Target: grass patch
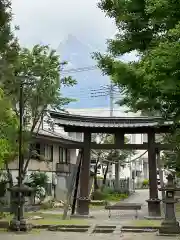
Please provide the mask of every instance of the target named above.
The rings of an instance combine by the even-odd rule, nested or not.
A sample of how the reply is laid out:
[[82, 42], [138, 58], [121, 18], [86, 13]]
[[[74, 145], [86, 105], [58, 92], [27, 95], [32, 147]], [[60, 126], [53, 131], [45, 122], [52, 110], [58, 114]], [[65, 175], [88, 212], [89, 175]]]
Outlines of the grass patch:
[[29, 212], [24, 214], [25, 217], [38, 216], [45, 218], [52, 218], [52, 217], [57, 219], [62, 218], [62, 214], [47, 213], [43, 212], [43, 213], [39, 211], [40, 212]]
[[125, 199], [128, 198], [128, 195], [124, 194], [114, 193], [110, 194], [108, 194], [105, 199], [107, 201], [117, 202]]
[[129, 225], [131, 226], [144, 227], [159, 227], [161, 226], [161, 222], [163, 221], [160, 220], [136, 220], [132, 221]]
[[[62, 220], [62, 214], [55, 214], [36, 212], [29, 212], [24, 214], [25, 218], [29, 218], [35, 216], [38, 216], [43, 218], [41, 219], [36, 219], [38, 220], [30, 219], [29, 220], [29, 222], [33, 224], [42, 225], [87, 225], [87, 221], [79, 219], [72, 219]], [[11, 215], [7, 215], [6, 217], [0, 220], [1, 221], [6, 221], [10, 222], [13, 216]]]
[[104, 209], [105, 205], [96, 205], [90, 204], [89, 207], [91, 209], [100, 209], [98, 210]]
[[69, 219], [65, 220], [59, 219], [41, 219], [37, 220], [30, 220], [29, 222], [33, 224], [42, 225], [88, 225], [88, 223], [86, 221], [77, 219], [78, 220], [74, 219]]

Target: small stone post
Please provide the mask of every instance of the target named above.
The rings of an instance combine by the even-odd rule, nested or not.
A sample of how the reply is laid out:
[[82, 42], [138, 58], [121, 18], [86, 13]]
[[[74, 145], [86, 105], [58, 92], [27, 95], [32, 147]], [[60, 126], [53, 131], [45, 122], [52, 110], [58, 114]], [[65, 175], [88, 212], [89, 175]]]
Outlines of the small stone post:
[[162, 222], [159, 231], [160, 234], [178, 234], [180, 233], [180, 229], [179, 222], [177, 222], [175, 214], [175, 210], [174, 206], [177, 201], [175, 199], [175, 192], [179, 190], [175, 185], [173, 176], [170, 173], [167, 178], [168, 181], [166, 186], [160, 189], [160, 191], [166, 191], [165, 199], [163, 201], [165, 205], [165, 218]]

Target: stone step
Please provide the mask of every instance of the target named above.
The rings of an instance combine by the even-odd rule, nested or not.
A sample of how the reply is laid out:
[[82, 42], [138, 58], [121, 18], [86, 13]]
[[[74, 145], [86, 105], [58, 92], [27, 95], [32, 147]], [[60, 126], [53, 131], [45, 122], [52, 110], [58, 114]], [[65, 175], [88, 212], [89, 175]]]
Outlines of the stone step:
[[48, 230], [53, 231], [68, 232], [87, 232], [88, 230], [88, 228], [71, 228], [61, 227], [59, 228], [54, 229], [52, 228], [48, 228]]
[[96, 225], [93, 230], [92, 233], [113, 233], [116, 228], [116, 226], [106, 225], [108, 226], [102, 225]]
[[94, 233], [113, 233], [115, 229], [109, 229], [101, 228], [97, 228], [99, 229], [95, 229], [91, 232]]

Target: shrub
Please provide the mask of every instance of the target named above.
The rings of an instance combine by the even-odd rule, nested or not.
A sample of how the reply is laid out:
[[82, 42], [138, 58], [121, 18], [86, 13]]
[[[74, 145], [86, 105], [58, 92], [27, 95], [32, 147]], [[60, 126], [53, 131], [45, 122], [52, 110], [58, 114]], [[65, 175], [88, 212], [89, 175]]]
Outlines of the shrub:
[[92, 193], [92, 199], [95, 200], [105, 200], [106, 198], [106, 194], [99, 189], [95, 191]]
[[44, 210], [50, 209], [54, 207], [54, 201], [50, 200], [49, 201], [41, 203], [40, 208]]
[[29, 178], [29, 181], [24, 183], [26, 184], [26, 185], [35, 189], [35, 195], [40, 201], [41, 202], [45, 199], [47, 190], [47, 184], [49, 180], [49, 178], [46, 173], [42, 172], [35, 172], [31, 173], [31, 174]]
[[148, 179], [144, 179], [142, 183], [142, 187], [147, 187], [149, 184], [149, 180]]
[[10, 213], [0, 212], [0, 219], [6, 218], [9, 214]]
[[103, 189], [102, 187], [102, 192], [107, 195], [109, 194], [113, 194], [115, 192], [114, 189], [113, 189], [109, 187], [104, 187]]
[[119, 201], [124, 199], [128, 197], [128, 194], [124, 193], [117, 192], [113, 191], [114, 190], [110, 188], [106, 188], [102, 190], [97, 190], [94, 192], [93, 192], [92, 196], [93, 200], [98, 200], [113, 201]]
[[4, 197], [5, 196], [7, 187], [6, 188], [7, 182], [3, 181], [1, 181], [0, 184], [0, 197]]

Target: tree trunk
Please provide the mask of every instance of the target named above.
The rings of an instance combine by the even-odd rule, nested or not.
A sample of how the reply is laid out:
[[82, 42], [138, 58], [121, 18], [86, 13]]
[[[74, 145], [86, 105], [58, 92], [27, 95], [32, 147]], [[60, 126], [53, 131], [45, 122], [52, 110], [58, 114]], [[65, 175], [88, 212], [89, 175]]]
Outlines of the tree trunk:
[[105, 187], [107, 175], [109, 167], [109, 161], [106, 166], [106, 169], [104, 174], [103, 183], [103, 187]]
[[98, 169], [99, 157], [96, 162], [96, 165], [94, 167], [94, 190], [100, 189], [99, 188], [97, 180], [97, 171]]
[[120, 166], [119, 161], [115, 164], [115, 191], [119, 191], [120, 188], [119, 179]]
[[[8, 180], [9, 186], [9, 188], [12, 188], [13, 186], [13, 180], [12, 175], [9, 169], [8, 165], [8, 161], [5, 160], [5, 165], [7, 173]], [[10, 214], [13, 214], [15, 212], [13, 210], [12, 191], [10, 191]]]

